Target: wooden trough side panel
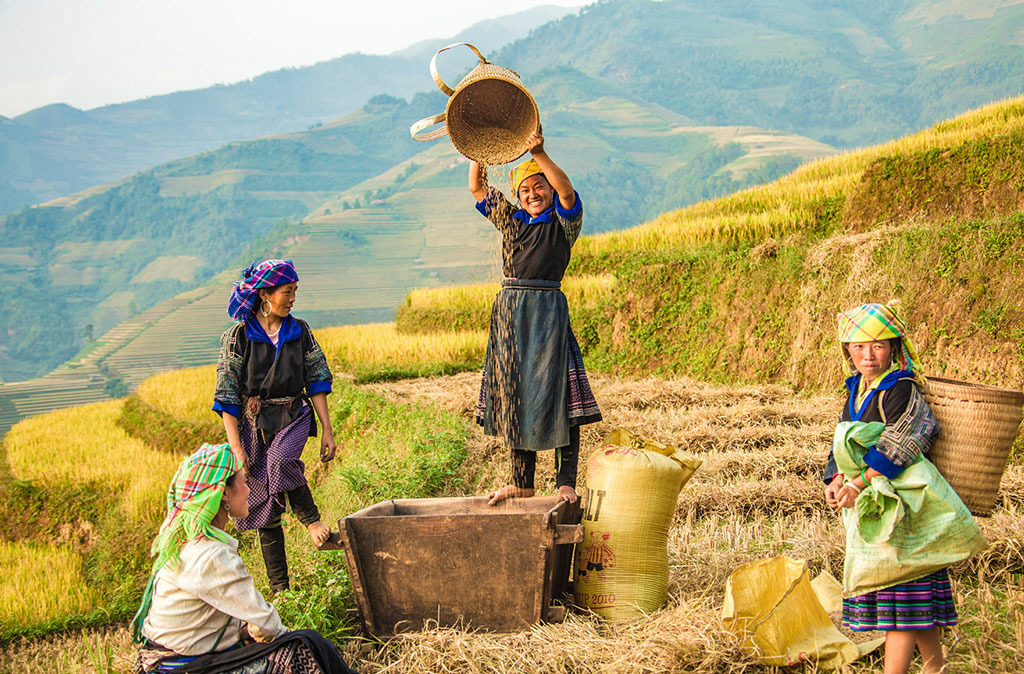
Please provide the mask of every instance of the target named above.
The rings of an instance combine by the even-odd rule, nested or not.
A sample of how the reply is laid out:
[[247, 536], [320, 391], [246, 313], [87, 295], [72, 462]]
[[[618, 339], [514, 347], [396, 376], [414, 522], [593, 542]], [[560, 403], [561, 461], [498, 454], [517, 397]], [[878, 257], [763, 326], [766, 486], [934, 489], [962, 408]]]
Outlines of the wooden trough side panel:
[[348, 547], [359, 568], [360, 584], [356, 591], [365, 595], [366, 603], [374, 608], [372, 617], [366, 621], [378, 635], [421, 629], [424, 619], [435, 619], [443, 626], [462, 624], [500, 631], [521, 630], [535, 621], [536, 590], [544, 585], [545, 560], [538, 551], [544, 515], [511, 514], [486, 516], [446, 515], [416, 517], [346, 518], [351, 539], [358, 539], [358, 547]]
[[353, 519], [349, 517], [338, 520], [339, 531], [345, 551], [347, 565], [351, 584], [362, 622], [364, 631], [370, 633], [376, 633], [373, 608], [365, 590], [362, 575], [362, 570], [359, 560], [359, 544], [352, 525]]

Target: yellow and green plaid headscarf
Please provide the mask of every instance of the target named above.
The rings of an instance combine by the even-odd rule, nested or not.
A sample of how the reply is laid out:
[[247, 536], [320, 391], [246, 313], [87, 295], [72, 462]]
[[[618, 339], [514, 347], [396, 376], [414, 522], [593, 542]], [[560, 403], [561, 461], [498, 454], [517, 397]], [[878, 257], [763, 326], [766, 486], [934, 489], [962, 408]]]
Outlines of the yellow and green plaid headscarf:
[[521, 183], [526, 179], [534, 175], [543, 174], [543, 171], [535, 159], [531, 159], [518, 165], [510, 171], [510, 183], [513, 197], [518, 196], [518, 189]]
[[[923, 379], [920, 369], [920, 363], [917, 353], [908, 336], [909, 330], [901, 314], [901, 305], [899, 300], [893, 300], [884, 305], [875, 303], [865, 304], [837, 314], [839, 341], [843, 343], [879, 341], [896, 338], [900, 339], [901, 348], [893, 355], [901, 369], [913, 372], [917, 378]], [[848, 367], [852, 368], [852, 362], [844, 348], [843, 355]]]
[[226, 543], [231, 540], [227, 534], [212, 526], [212, 522], [220, 508], [226, 480], [241, 468], [228, 444], [216, 445], [203, 444], [196, 452], [182, 460], [170, 484], [167, 495], [168, 513], [152, 545], [150, 554], [156, 557], [140, 608], [132, 622], [133, 634], [136, 641], [142, 641], [141, 628], [151, 604], [153, 588], [156, 575], [165, 564], [179, 559], [181, 547], [189, 541], [201, 538], [212, 538]]

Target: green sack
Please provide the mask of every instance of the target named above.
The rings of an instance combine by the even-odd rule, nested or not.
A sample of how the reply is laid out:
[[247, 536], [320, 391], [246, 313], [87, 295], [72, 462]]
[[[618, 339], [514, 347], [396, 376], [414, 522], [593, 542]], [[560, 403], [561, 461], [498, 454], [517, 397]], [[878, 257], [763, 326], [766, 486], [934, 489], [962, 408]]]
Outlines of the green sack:
[[[917, 579], [970, 557], [987, 548], [987, 542], [967, 508], [931, 462], [922, 456], [891, 480], [883, 476], [874, 477], [858, 498], [853, 508], [842, 509], [847, 533], [843, 586], [845, 597], [852, 597]], [[838, 469], [849, 480], [856, 479], [867, 466], [863, 459], [867, 449], [875, 445], [885, 427], [881, 422], [840, 422], [833, 437], [833, 453]]]

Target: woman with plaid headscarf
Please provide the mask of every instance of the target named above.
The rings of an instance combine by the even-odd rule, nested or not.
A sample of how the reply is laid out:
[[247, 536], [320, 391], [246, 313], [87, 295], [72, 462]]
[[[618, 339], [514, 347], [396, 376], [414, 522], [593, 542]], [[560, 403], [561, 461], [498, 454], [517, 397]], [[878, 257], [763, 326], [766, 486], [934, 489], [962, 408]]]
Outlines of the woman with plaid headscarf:
[[168, 513], [152, 545], [151, 554], [156, 557], [141, 605], [132, 623], [134, 641], [142, 643], [136, 662], [136, 672], [225, 672], [286, 671], [298, 674], [352, 674], [333, 645], [313, 630], [289, 631], [283, 626], [275, 608], [263, 599], [237, 551], [238, 542], [224, 531], [229, 517], [244, 518], [248, 513], [248, 485], [240, 464], [227, 445], [205, 445], [182, 461], [170, 485], [167, 496]]
[[489, 337], [477, 408], [477, 420], [487, 435], [500, 436], [511, 450], [512, 470], [510, 484], [488, 495], [491, 505], [507, 498], [533, 496], [537, 450], [556, 449], [556, 487], [560, 498], [574, 504], [581, 426], [602, 420], [590, 387], [579, 346], [569, 324], [568, 304], [559, 287], [570, 259], [571, 249], [581, 231], [583, 216], [582, 202], [565, 172], [546, 154], [540, 128], [529, 139], [531, 158], [511, 171], [510, 186], [521, 207], [516, 209], [498, 189], [488, 186], [483, 171], [475, 161], [470, 161], [469, 186], [479, 212], [491, 221], [502, 235], [503, 282], [492, 309]]
[[[939, 432], [938, 423], [925, 401], [922, 389], [925, 379], [897, 301], [886, 304], [864, 304], [837, 315], [842, 355], [850, 375], [846, 380], [847, 395], [840, 422], [882, 422], [885, 426], [876, 444], [862, 456], [866, 466], [857, 477], [845, 475], [837, 469], [836, 460], [830, 450], [824, 476], [826, 503], [834, 509], [852, 508], [863, 490], [879, 475], [893, 480], [927, 451]], [[885, 674], [906, 674], [916, 649], [921, 651], [926, 674], [938, 674], [944, 668], [940, 628], [957, 624], [957, 617], [947, 570], [943, 568], [926, 576], [843, 600], [842, 624], [856, 631], [885, 630]]]
[[281, 516], [288, 505], [308, 530], [315, 545], [328, 539], [330, 529], [323, 524], [305, 478], [301, 456], [308, 438], [317, 434], [316, 413], [321, 425], [321, 461], [330, 461], [336, 452], [326, 398], [332, 389], [332, 376], [324, 354], [307, 323], [290, 315], [297, 291], [298, 275], [291, 260], [268, 259], [246, 269], [232, 290], [227, 313], [237, 322], [222, 335], [213, 410], [222, 416], [229, 445], [247, 474], [250, 487], [249, 515], [235, 522], [240, 531], [257, 529], [271, 589], [278, 591], [290, 587]]

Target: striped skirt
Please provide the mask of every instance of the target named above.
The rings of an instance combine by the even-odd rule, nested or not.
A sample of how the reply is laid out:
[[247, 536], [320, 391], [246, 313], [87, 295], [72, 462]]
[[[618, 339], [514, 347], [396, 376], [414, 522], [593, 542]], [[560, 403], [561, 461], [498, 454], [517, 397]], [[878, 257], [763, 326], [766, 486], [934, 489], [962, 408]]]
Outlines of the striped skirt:
[[957, 616], [947, 569], [943, 569], [913, 581], [843, 600], [842, 622], [844, 626], [857, 631], [922, 630], [937, 627], [947, 627], [957, 624]]

